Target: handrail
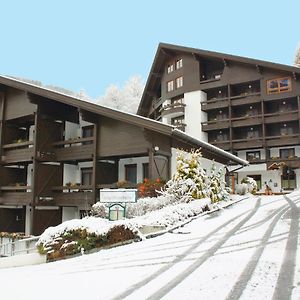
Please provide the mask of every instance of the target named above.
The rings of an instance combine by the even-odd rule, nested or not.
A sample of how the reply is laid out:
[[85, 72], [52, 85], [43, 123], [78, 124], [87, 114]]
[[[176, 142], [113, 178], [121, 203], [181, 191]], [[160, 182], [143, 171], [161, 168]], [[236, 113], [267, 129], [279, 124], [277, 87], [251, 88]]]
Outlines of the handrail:
[[1, 186], [0, 189], [2, 191], [14, 191], [27, 190], [31, 190], [31, 186], [27, 186], [23, 185], [25, 186], [19, 185], [21, 186]]
[[33, 145], [33, 141], [24, 141], [26, 142], [14, 143], [6, 144], [2, 146], [4, 150], [5, 149], [16, 148], [28, 146]]
[[277, 136], [269, 136], [264, 138], [267, 139], [269, 140], [270, 139], [287, 138], [294, 137], [299, 137], [300, 135], [299, 133], [295, 133], [297, 134], [285, 134]]
[[272, 113], [268, 113], [264, 114], [265, 117], [274, 116], [282, 115], [291, 114], [298, 113], [298, 110], [292, 110], [290, 111], [276, 112]]
[[232, 96], [231, 95], [231, 99], [236, 100], [234, 99], [244, 98], [256, 96], [258, 96], [262, 93], [260, 92], [255, 92], [253, 93], [243, 93], [238, 95]]
[[52, 189], [54, 191], [72, 190], [88, 190], [92, 189], [92, 185], [76, 185], [71, 186], [53, 186]]

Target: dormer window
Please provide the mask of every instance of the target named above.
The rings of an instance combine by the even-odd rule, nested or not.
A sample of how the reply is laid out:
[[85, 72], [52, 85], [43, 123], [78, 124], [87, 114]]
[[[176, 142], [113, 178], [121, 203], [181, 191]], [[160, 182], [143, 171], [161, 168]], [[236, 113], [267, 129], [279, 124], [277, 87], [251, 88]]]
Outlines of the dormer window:
[[174, 70], [174, 64], [169, 64], [167, 67], [167, 72], [168, 74], [173, 72]]
[[177, 60], [176, 61], [176, 69], [178, 69], [182, 68], [183, 64], [183, 60], [181, 59]]

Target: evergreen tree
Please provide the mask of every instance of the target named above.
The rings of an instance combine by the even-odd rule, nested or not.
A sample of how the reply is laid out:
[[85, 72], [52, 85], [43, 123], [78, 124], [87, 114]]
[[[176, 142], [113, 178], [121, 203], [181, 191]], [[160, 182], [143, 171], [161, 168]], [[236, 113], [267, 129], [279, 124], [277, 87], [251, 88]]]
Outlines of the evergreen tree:
[[177, 171], [174, 175], [172, 179], [167, 182], [166, 185], [164, 195], [170, 195], [175, 197], [178, 201], [182, 201], [187, 202], [193, 199], [199, 199], [204, 198], [208, 196], [207, 189], [206, 174], [205, 170], [201, 166], [201, 160], [200, 162], [202, 156], [200, 150], [196, 150], [189, 153], [180, 150], [177, 156]]
[[212, 203], [215, 203], [220, 201], [229, 200], [229, 188], [226, 187], [226, 183], [224, 179], [225, 177], [225, 170], [222, 166], [217, 172], [216, 167], [214, 162], [213, 162], [210, 173], [209, 180], [209, 196], [210, 198]]

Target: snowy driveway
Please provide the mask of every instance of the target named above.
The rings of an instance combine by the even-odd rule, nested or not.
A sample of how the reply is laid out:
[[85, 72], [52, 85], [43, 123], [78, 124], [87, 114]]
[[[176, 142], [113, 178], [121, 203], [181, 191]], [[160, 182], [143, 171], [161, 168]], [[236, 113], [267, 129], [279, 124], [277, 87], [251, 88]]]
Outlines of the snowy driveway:
[[161, 299], [250, 299], [300, 299], [300, 256], [297, 252], [299, 219], [300, 193], [292, 193], [288, 197], [272, 196], [249, 199], [224, 210], [196, 220], [175, 232], [141, 242], [73, 259], [37, 266], [0, 270], [1, 299], [27, 300], [44, 299]]

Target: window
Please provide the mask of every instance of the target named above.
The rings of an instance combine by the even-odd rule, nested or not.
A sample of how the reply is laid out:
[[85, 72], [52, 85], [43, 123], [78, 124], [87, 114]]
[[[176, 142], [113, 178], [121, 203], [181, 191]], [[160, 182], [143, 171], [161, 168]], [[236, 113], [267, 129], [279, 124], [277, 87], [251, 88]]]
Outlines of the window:
[[281, 177], [281, 185], [282, 189], [287, 190], [292, 190], [296, 188], [296, 175], [293, 169], [289, 168], [290, 167], [286, 167], [283, 169], [283, 173]]
[[125, 165], [125, 180], [129, 182], [134, 183], [136, 184], [137, 182], [137, 165], [135, 164], [131, 164], [129, 165]]
[[174, 90], [174, 81], [173, 80], [168, 82], [167, 83], [167, 91], [169, 92]]
[[[85, 138], [89, 137], [93, 137], [93, 125], [89, 125], [91, 126], [86, 126], [82, 127], [82, 137]], [[86, 141], [88, 142], [83, 142], [83, 145], [91, 144], [93, 142], [91, 141]]]
[[143, 179], [149, 178], [149, 163], [143, 163], [142, 167], [143, 165]]
[[81, 184], [84, 185], [92, 185], [92, 168], [82, 168], [81, 171]]
[[269, 80], [267, 80], [267, 93], [270, 94], [285, 92], [288, 92], [292, 90], [291, 82], [291, 78], [289, 77], [283, 77], [285, 78], [280, 78]]
[[261, 175], [248, 175], [246, 176], [252, 178], [256, 181], [257, 185], [259, 191], [262, 187]]
[[167, 72], [168, 74], [174, 71], [174, 65], [173, 64], [169, 64], [167, 67]]
[[250, 152], [246, 152], [246, 159], [251, 162], [252, 161], [260, 160], [261, 159], [260, 152], [261, 151], [252, 151]]
[[284, 136], [285, 135], [292, 135], [293, 133], [293, 128], [288, 126], [287, 124], [283, 124], [283, 127], [280, 128], [280, 135]]
[[184, 98], [176, 98], [178, 99], [172, 99], [171, 101], [171, 105], [172, 103], [173, 107], [181, 107], [184, 102]]
[[178, 69], [182, 68], [183, 64], [183, 63], [182, 59], [178, 59], [180, 60], [176, 60], [176, 69]]
[[295, 157], [295, 148], [288, 148], [286, 149], [280, 149], [280, 158], [284, 159], [291, 158]]
[[172, 118], [171, 121], [171, 125], [176, 126], [182, 125], [184, 122], [184, 118], [183, 116], [179, 116], [179, 117]]
[[176, 87], [177, 89], [183, 86], [183, 77], [181, 76], [177, 78], [176, 79]]
[[216, 137], [216, 141], [220, 142], [225, 141], [229, 140], [228, 139], [228, 134], [226, 132], [220, 131], [219, 132]]

